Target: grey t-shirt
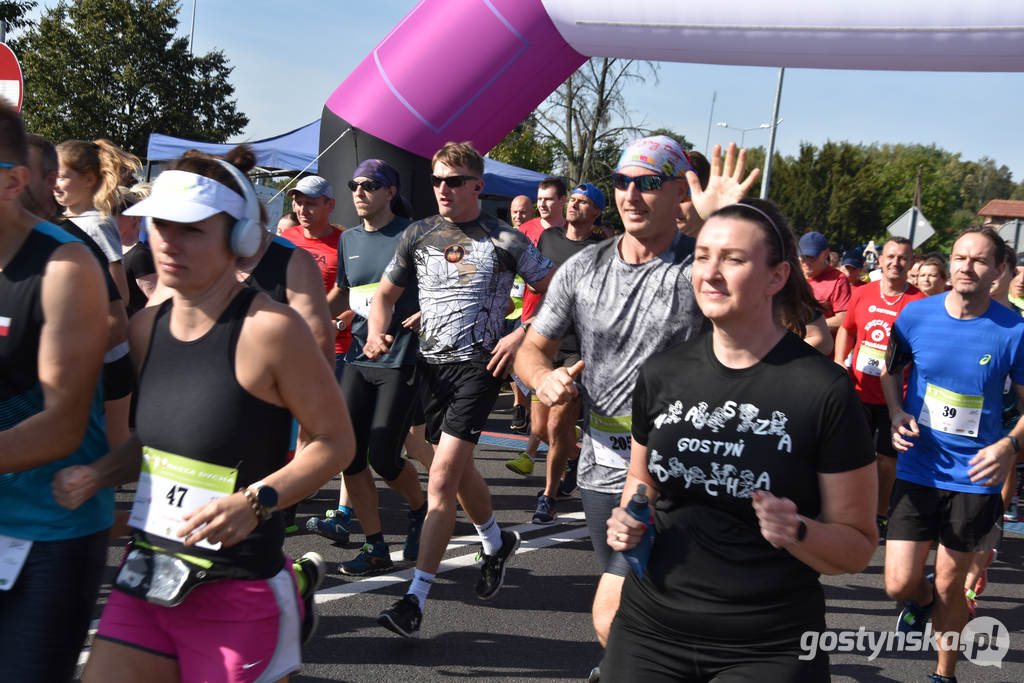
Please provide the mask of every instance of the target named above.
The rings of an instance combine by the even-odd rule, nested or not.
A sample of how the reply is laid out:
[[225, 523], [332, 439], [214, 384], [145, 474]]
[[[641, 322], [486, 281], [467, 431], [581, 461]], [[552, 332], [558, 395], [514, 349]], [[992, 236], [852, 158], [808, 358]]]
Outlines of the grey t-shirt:
[[119, 232], [116, 221], [112, 216], [104, 216], [97, 210], [93, 209], [69, 218], [75, 223], [95, 241], [104, 253], [109, 263], [123, 260], [122, 246]]
[[502, 335], [507, 306], [514, 277], [518, 273], [531, 286], [545, 278], [552, 265], [533, 245], [526, 236], [494, 217], [481, 215], [477, 220], [456, 224], [437, 215], [411, 224], [399, 238], [392, 261], [384, 271], [395, 285], [406, 288], [413, 280], [418, 285], [421, 316], [420, 352], [426, 362], [434, 365], [488, 357]]
[[555, 274], [532, 328], [547, 339], [561, 339], [569, 329], [575, 328], [585, 366], [581, 378], [585, 427], [578, 476], [579, 487], [608, 494], [622, 492], [628, 467], [631, 403], [639, 366], [654, 353], [687, 340], [701, 329], [706, 320], [697, 306], [691, 283], [694, 239], [678, 233], [670, 248], [650, 261], [639, 264], [627, 264], [618, 252], [621, 236], [587, 248], [570, 258]]

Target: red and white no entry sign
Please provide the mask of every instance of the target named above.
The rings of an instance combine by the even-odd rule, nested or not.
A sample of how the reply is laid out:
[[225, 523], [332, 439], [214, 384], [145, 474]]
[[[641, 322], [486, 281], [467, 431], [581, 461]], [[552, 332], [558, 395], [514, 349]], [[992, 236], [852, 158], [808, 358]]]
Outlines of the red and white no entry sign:
[[17, 58], [13, 52], [6, 44], [0, 43], [0, 96], [6, 99], [20, 111], [23, 97], [23, 80], [21, 68]]

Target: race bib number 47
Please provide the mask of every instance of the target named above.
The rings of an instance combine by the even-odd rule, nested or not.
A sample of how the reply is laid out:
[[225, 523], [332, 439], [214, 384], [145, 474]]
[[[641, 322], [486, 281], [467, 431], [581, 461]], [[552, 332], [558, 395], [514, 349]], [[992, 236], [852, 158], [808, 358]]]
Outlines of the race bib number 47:
[[[235, 490], [238, 470], [199, 461], [144, 446], [143, 459], [137, 491], [129, 519], [130, 526], [167, 539], [180, 541], [176, 533], [185, 523], [184, 516], [214, 500], [232, 494]], [[213, 550], [220, 550], [221, 543], [212, 544], [201, 540], [195, 545]]]
[[977, 437], [983, 408], [983, 396], [961, 395], [931, 384], [927, 384], [924, 403], [918, 422], [922, 425], [945, 433]]

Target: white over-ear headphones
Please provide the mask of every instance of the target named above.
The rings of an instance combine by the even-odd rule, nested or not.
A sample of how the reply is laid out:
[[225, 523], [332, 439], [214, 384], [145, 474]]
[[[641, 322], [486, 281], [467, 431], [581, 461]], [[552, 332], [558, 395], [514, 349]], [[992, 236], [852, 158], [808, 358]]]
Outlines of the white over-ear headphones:
[[247, 258], [256, 254], [260, 246], [263, 231], [263, 227], [260, 220], [260, 207], [259, 200], [246, 175], [229, 162], [219, 159], [215, 160], [229, 171], [241, 188], [243, 197], [245, 201], [245, 214], [243, 218], [237, 219], [232, 229], [230, 241], [232, 251], [239, 257]]

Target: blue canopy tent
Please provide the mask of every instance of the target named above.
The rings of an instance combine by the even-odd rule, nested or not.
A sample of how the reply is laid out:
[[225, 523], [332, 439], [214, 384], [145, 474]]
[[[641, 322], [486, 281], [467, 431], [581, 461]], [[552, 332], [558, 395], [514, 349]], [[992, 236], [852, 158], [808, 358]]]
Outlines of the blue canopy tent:
[[[305, 170], [315, 174], [318, 169], [317, 158], [319, 153], [321, 120], [317, 120], [307, 125], [275, 137], [247, 142], [256, 155], [257, 166], [297, 172]], [[536, 200], [537, 185], [545, 176], [539, 173], [491, 159], [485, 157], [485, 194], [494, 197], [511, 198], [521, 194]], [[148, 138], [147, 157], [149, 164], [176, 159], [188, 149], [197, 149], [208, 154], [223, 155], [239, 143], [208, 143], [153, 133]]]

